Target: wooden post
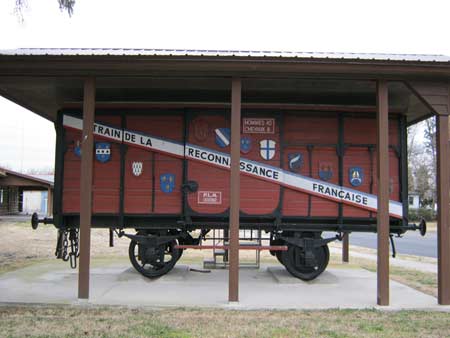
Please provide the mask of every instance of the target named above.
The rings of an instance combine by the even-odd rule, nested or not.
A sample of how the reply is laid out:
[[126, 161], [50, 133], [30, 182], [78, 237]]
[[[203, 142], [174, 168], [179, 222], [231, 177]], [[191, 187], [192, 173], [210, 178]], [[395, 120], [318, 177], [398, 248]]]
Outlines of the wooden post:
[[239, 302], [239, 221], [240, 199], [240, 146], [241, 112], [241, 79], [232, 79], [231, 111], [231, 168], [230, 191], [230, 214], [229, 227], [230, 231], [229, 246], [229, 296], [228, 298], [230, 302]]
[[80, 201], [80, 255], [79, 268], [78, 299], [89, 299], [90, 250], [91, 230], [92, 208], [92, 183], [93, 161], [93, 136], [95, 109], [95, 79], [90, 78], [85, 80], [84, 86], [83, 117], [83, 125], [81, 145], [82, 154], [81, 159]]
[[389, 217], [389, 144], [388, 135], [389, 137], [388, 123], [388, 89], [386, 80], [379, 80], [377, 83], [377, 159], [378, 191], [377, 214], [377, 305], [389, 305], [389, 234], [390, 230]]
[[438, 303], [442, 305], [450, 305], [450, 233], [449, 210], [450, 199], [449, 196], [450, 186], [449, 181], [450, 177], [449, 160], [449, 116], [440, 115], [436, 117], [437, 167], [437, 188], [438, 212], [437, 216], [438, 226], [437, 232], [438, 240]]
[[48, 188], [47, 201], [47, 216], [51, 217], [53, 213], [53, 191], [52, 187], [49, 186]]
[[342, 241], [342, 261], [348, 263], [349, 261], [349, 233], [345, 233], [343, 236]]

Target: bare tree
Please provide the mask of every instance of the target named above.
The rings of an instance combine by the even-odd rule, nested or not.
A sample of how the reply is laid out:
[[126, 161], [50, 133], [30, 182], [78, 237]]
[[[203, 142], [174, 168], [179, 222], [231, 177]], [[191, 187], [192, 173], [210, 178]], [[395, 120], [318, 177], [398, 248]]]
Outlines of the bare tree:
[[417, 139], [418, 125], [413, 125], [407, 129], [407, 148], [408, 170], [408, 191], [412, 192], [416, 191], [416, 183], [415, 181], [417, 169], [420, 162], [419, 158], [420, 158], [423, 151], [422, 147], [417, 143]]
[[427, 164], [429, 169], [430, 174], [430, 185], [431, 197], [433, 201], [433, 206], [437, 196], [436, 187], [436, 127], [436, 121], [435, 116], [425, 120], [424, 140], [425, 152], [429, 155], [429, 159]]
[[[421, 207], [433, 207], [436, 196], [435, 174], [436, 163], [435, 120], [432, 118], [419, 124], [409, 127], [407, 133], [408, 140], [407, 144], [408, 156], [408, 188], [409, 192], [416, 192], [419, 194]], [[418, 133], [423, 130], [423, 138]]]
[[14, 13], [19, 20], [19, 21], [23, 22], [24, 20], [23, 14], [23, 10], [28, 7], [28, 1], [26, 0], [15, 0], [15, 2]]
[[423, 163], [419, 165], [415, 174], [416, 189], [419, 194], [420, 201], [421, 207], [433, 206], [433, 194], [431, 186], [431, 180], [429, 166]]
[[75, 0], [58, 0], [60, 10], [62, 11], [67, 10], [69, 16], [72, 16], [73, 12], [73, 9], [75, 4]]
[[[28, 0], [15, 0], [14, 14], [15, 14], [18, 19], [22, 22], [24, 21], [23, 10], [29, 7]], [[67, 12], [70, 18], [72, 16], [75, 4], [75, 0], [58, 0], [59, 7], [61, 11], [67, 11]]]

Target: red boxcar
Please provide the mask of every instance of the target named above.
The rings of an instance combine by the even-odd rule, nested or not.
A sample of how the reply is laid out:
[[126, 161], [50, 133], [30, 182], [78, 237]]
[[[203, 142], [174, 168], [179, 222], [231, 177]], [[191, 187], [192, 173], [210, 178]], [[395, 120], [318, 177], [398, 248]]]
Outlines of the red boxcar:
[[[230, 121], [228, 112], [221, 110], [176, 111], [172, 110], [96, 111], [93, 183], [93, 226], [114, 229], [131, 238], [130, 258], [134, 266], [143, 274], [150, 277], [158, 276], [170, 270], [181, 255], [183, 248], [197, 245], [210, 229], [227, 229], [230, 199]], [[327, 243], [346, 232], [376, 230], [376, 196], [377, 188], [376, 133], [375, 115], [366, 113], [321, 113], [264, 111], [244, 111], [242, 115], [241, 152], [240, 229], [257, 229], [269, 232], [272, 251], [291, 273], [302, 279], [312, 279], [322, 272], [328, 263], [329, 254]], [[79, 224], [81, 140], [82, 118], [78, 111], [62, 111], [57, 122], [57, 155], [54, 223], [60, 229], [59, 248], [68, 236], [76, 237]], [[400, 233], [418, 227], [407, 224], [406, 126], [404, 117], [392, 115], [389, 121], [390, 169], [390, 233]], [[336, 231], [338, 236], [327, 239], [321, 237], [322, 231]], [[137, 228], [137, 234], [124, 234], [126, 228]], [[193, 231], [201, 229], [200, 237], [193, 236]], [[284, 251], [276, 251], [275, 246], [284, 247]], [[58, 255], [65, 256], [61, 248]]]

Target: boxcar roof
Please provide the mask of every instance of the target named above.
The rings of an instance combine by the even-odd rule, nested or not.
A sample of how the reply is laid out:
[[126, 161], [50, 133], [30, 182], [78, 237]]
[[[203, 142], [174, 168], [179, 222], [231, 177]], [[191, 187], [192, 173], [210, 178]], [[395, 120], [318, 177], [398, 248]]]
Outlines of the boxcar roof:
[[337, 107], [352, 106], [356, 112], [359, 107], [368, 110], [375, 108], [375, 84], [373, 80], [385, 79], [390, 81], [390, 110], [403, 112], [411, 123], [430, 115], [432, 110], [417, 96], [412, 83], [429, 83], [425, 91], [432, 96], [439, 109], [446, 114], [450, 111], [448, 104], [450, 73], [450, 57], [442, 55], [312, 52], [205, 50], [171, 49], [75, 48], [26, 48], [13, 50], [0, 50], [0, 95], [13, 101], [52, 121], [56, 120], [56, 112], [61, 108], [79, 106], [83, 98], [83, 80], [87, 77], [97, 77], [97, 103], [116, 103], [124, 106], [136, 104], [182, 104], [205, 103], [225, 107], [229, 105], [230, 78], [239, 77], [243, 79], [243, 106], [270, 104], [274, 107], [288, 104], [307, 107]]

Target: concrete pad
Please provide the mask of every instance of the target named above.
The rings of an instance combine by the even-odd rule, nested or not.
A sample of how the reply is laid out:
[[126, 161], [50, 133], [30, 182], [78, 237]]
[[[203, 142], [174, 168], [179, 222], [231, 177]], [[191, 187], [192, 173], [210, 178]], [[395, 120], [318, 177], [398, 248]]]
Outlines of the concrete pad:
[[[280, 266], [264, 266], [259, 269], [240, 269], [240, 303], [228, 304], [228, 271], [220, 269], [205, 273], [193, 271], [186, 265], [176, 266], [169, 274], [157, 279], [149, 279], [142, 276], [125, 262], [118, 262], [100, 266], [93, 266], [91, 270], [91, 287], [90, 304], [140, 306], [176, 306], [215, 307], [245, 309], [316, 309], [339, 308], [376, 308], [376, 274], [362, 269], [330, 268], [314, 281], [306, 282], [294, 278]], [[29, 303], [55, 303], [78, 304], [77, 291], [78, 273], [59, 262], [35, 265], [2, 275], [0, 279], [0, 302]], [[428, 309], [450, 311], [450, 307], [438, 306], [435, 298], [391, 280], [391, 306], [381, 309]], [[200, 270], [199, 266], [191, 266]]]

